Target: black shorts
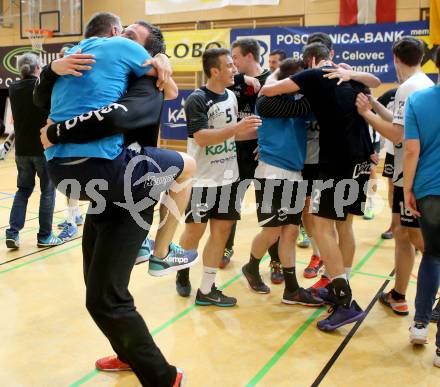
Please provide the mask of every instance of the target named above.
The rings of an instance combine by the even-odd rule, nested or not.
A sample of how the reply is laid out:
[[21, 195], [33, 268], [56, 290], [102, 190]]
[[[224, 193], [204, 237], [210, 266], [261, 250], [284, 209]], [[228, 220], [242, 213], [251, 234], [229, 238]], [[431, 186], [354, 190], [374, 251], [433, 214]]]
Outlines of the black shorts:
[[306, 182], [300, 182], [287, 180], [269, 179], [256, 179], [257, 183], [256, 195], [257, 211], [257, 216], [260, 227], [277, 227], [287, 225], [300, 225], [302, 213], [304, 206], [306, 191]]
[[307, 181], [308, 184], [307, 189], [307, 197], [310, 197], [312, 192], [313, 181], [317, 180], [319, 176], [319, 164], [305, 164], [302, 172], [302, 176], [304, 181]]
[[398, 187], [394, 186], [393, 195], [393, 205], [392, 212], [396, 214], [400, 214], [400, 222], [402, 226], [414, 228], [418, 228], [420, 227], [418, 219], [413, 216], [409, 210], [405, 208], [404, 195], [403, 187]]
[[235, 182], [229, 185], [213, 187], [193, 187], [192, 189], [190, 201], [185, 212], [185, 223], [206, 223], [210, 219], [229, 220], [233, 221], [240, 220], [240, 211], [241, 201], [237, 194], [239, 182]]
[[326, 166], [320, 167], [319, 177], [313, 186], [311, 206], [311, 211], [314, 215], [329, 219], [342, 221], [346, 219], [348, 214], [362, 216], [364, 212], [366, 197], [371, 170], [371, 161], [365, 161], [348, 167], [339, 166], [338, 168]]
[[394, 172], [394, 155], [389, 153], [386, 153], [386, 155], [384, 163], [384, 167], [382, 175], [383, 177], [392, 178], [393, 178]]
[[375, 153], [379, 154], [380, 152], [380, 141], [376, 141], [378, 142], [374, 142], [373, 145], [373, 146]]
[[256, 139], [253, 140], [239, 141], [236, 142], [237, 160], [239, 172], [239, 176], [241, 180], [250, 179], [254, 179], [255, 170], [258, 165], [258, 160], [255, 160], [256, 155], [254, 152], [258, 146], [258, 143]]

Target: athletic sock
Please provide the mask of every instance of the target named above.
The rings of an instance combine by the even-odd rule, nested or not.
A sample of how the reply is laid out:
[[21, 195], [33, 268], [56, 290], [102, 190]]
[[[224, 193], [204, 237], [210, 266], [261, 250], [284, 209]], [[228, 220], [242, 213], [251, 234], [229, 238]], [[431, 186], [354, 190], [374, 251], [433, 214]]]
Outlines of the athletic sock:
[[77, 199], [73, 199], [71, 198], [69, 199], [68, 200], [68, 206], [69, 210], [71, 208], [75, 216], [77, 216], [81, 215], [81, 214], [79, 206], [79, 202]]
[[317, 244], [313, 237], [310, 237], [309, 235], [310, 242], [311, 240], [312, 250], [313, 250], [312, 254], [320, 257], [320, 252]]
[[279, 238], [276, 243], [269, 247], [268, 251], [271, 258], [271, 261], [280, 262], [280, 259], [278, 254]]
[[251, 253], [249, 262], [247, 266], [248, 270], [251, 274], [255, 275], [259, 274], [259, 269], [260, 259], [255, 258]]
[[398, 293], [398, 292], [394, 290], [396, 289], [392, 289], [391, 291], [391, 295], [394, 300], [405, 300], [405, 294]]
[[332, 280], [339, 279], [344, 279], [347, 283], [348, 281], [347, 274], [345, 273], [338, 275], [332, 278]]
[[201, 284], [200, 289], [201, 292], [206, 295], [210, 293], [212, 288], [212, 286], [215, 282], [215, 280], [216, 274], [218, 269], [205, 266], [203, 266], [203, 271]]
[[284, 268], [283, 266], [283, 274], [285, 282], [285, 288], [290, 292], [294, 292], [299, 289], [299, 285], [297, 281], [296, 275], [295, 266], [290, 268]]
[[75, 207], [74, 211], [75, 213], [75, 217], [79, 217], [82, 216], [78, 203]]
[[76, 207], [68, 206], [67, 211], [67, 222], [73, 225], [77, 224], [76, 223], [75, 221], [76, 211]]
[[351, 267], [346, 267], [344, 268], [347, 278], [350, 278], [350, 276], [352, 269]]

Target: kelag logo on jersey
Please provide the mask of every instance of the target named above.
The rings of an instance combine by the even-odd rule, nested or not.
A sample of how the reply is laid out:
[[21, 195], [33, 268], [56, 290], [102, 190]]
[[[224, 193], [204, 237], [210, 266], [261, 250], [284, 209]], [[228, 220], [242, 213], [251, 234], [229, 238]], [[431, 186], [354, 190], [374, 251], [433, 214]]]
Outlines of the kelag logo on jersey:
[[257, 41], [260, 46], [260, 64], [263, 68], [268, 66], [269, 57], [269, 53], [271, 52], [271, 36], [269, 35], [252, 35], [248, 36], [237, 36], [237, 40], [245, 38], [258, 40]]
[[175, 139], [186, 140], [187, 138], [186, 117], [184, 109], [184, 105], [186, 100], [192, 91], [190, 90], [179, 90], [179, 96], [175, 100], [165, 101], [163, 110], [162, 114], [161, 125], [161, 139]]

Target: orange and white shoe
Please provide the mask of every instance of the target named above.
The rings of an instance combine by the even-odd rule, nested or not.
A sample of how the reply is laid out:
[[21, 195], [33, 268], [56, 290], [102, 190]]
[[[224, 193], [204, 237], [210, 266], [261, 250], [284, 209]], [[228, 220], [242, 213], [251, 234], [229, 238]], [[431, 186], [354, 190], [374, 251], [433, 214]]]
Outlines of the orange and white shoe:
[[183, 387], [185, 386], [186, 378], [183, 370], [179, 368], [176, 367], [177, 373], [175, 382], [173, 386], [174, 387]]
[[409, 311], [407, 302], [405, 299], [399, 300], [394, 300], [392, 297], [391, 292], [386, 293], [382, 292], [379, 297], [379, 301], [384, 305], [392, 309], [392, 311], [396, 314], [401, 316], [405, 316], [409, 314]]
[[96, 369], [100, 371], [112, 372], [125, 371], [130, 371], [131, 369], [130, 365], [120, 360], [117, 356], [113, 355], [112, 356], [108, 356], [97, 360], [95, 364]]
[[313, 278], [317, 277], [319, 271], [323, 265], [323, 262], [320, 257], [316, 255], [312, 255], [310, 261], [308, 265], [304, 270], [303, 274], [305, 278]]
[[323, 275], [321, 275], [321, 277], [317, 282], [307, 289], [309, 291], [315, 294], [316, 294], [317, 290], [317, 289], [322, 288], [327, 288], [327, 287], [331, 282], [330, 278], [327, 277]]

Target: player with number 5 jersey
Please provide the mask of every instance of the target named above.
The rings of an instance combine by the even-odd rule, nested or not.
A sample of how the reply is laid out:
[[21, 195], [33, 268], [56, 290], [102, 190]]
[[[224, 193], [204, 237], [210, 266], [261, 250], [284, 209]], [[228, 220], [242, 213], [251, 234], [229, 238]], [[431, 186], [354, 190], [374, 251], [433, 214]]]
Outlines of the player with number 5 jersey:
[[[181, 245], [196, 250], [209, 220], [210, 224], [210, 235], [203, 252], [203, 271], [201, 283], [196, 296], [196, 305], [213, 305], [225, 307], [235, 306], [236, 298], [225, 296], [215, 285], [215, 278], [233, 222], [240, 219], [240, 208], [241, 198], [247, 187], [240, 188], [235, 140], [256, 134], [257, 127], [261, 125], [261, 120], [255, 116], [246, 117], [237, 123], [238, 104], [234, 93], [226, 88], [234, 84], [234, 74], [236, 70], [228, 49], [207, 49], [203, 55], [203, 69], [208, 79], [206, 86], [199, 88], [192, 93], [185, 104], [188, 134], [188, 153], [194, 157], [197, 163], [197, 168], [190, 201], [186, 211], [186, 226], [180, 240]], [[177, 275], [176, 288], [179, 295], [186, 297], [190, 295], [191, 289], [189, 278], [189, 270], [183, 270]]]

